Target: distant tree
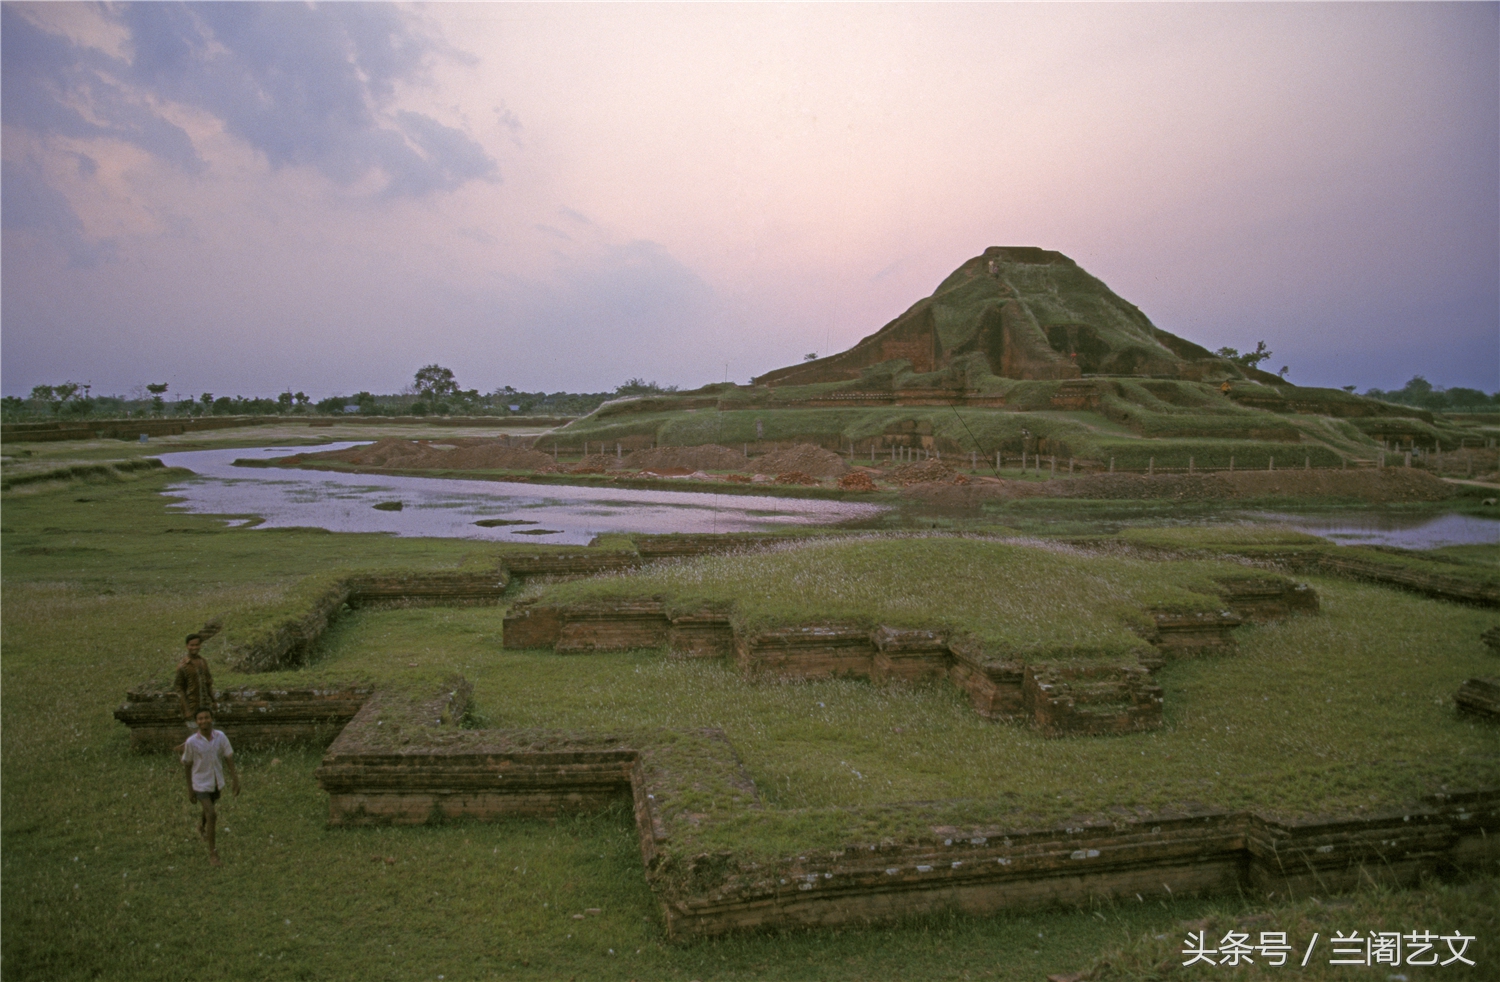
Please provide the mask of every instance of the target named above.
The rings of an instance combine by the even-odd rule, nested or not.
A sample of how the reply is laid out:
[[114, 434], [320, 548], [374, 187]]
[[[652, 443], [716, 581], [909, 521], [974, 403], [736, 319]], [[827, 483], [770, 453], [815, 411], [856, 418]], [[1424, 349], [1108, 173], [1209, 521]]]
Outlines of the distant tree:
[[632, 378], [616, 388], [615, 395], [620, 396], [643, 395], [677, 392], [677, 386], [662, 387], [654, 381], [648, 382], [641, 378]]
[[1468, 408], [1488, 405], [1492, 403], [1492, 398], [1480, 390], [1464, 387], [1450, 387], [1445, 390], [1445, 394], [1450, 404], [1456, 408]]
[[1349, 393], [1353, 393], [1357, 387], [1354, 385], [1346, 385], [1342, 387], [1343, 391]]
[[1255, 368], [1262, 362], [1270, 358], [1273, 353], [1263, 340], [1257, 343], [1257, 347], [1254, 351], [1241, 354], [1237, 349], [1230, 347], [1222, 347], [1215, 352], [1215, 354], [1237, 365], [1247, 368]]
[[818, 356], [817, 352], [811, 352], [803, 355], [803, 361], [812, 361], [817, 360]]
[[159, 416], [163, 415], [164, 405], [163, 395], [168, 389], [168, 383], [151, 383], [146, 386], [148, 391], [152, 394], [152, 410], [154, 415]]
[[302, 391], [297, 391], [293, 397], [299, 409], [305, 409], [311, 402], [311, 398]]
[[322, 414], [341, 414], [343, 411], [343, 407], [348, 401], [345, 397], [339, 396], [332, 396], [319, 401], [316, 404], [317, 411]]
[[459, 390], [453, 371], [435, 363], [423, 367], [415, 373], [415, 389], [420, 398], [434, 404]]
[[294, 400], [294, 395], [288, 390], [279, 394], [277, 397], [278, 410], [282, 413], [288, 413], [292, 411]]

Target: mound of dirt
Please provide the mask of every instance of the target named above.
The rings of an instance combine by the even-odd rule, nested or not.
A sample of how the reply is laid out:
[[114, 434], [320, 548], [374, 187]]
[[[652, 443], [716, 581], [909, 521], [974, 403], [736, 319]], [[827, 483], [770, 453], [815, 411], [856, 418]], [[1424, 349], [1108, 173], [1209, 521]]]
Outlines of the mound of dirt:
[[1420, 470], [1403, 468], [1387, 469], [1250, 471], [1196, 475], [1099, 474], [1039, 483], [1043, 495], [1096, 499], [1137, 499], [1226, 500], [1274, 497], [1350, 498], [1374, 503], [1442, 501], [1457, 493], [1454, 487]]
[[955, 473], [953, 468], [938, 460], [929, 460], [921, 462], [904, 464], [897, 467], [892, 474], [892, 481], [903, 487], [921, 483], [950, 481]]
[[787, 471], [777, 475], [774, 482], [779, 485], [816, 485], [820, 483], [819, 479], [801, 471]]
[[452, 440], [437, 444], [427, 441], [416, 441], [387, 438], [368, 445], [341, 450], [299, 455], [301, 462], [336, 461], [360, 466], [410, 469], [515, 470], [549, 472], [557, 470], [553, 457], [538, 451], [507, 446], [503, 441], [475, 439]]
[[620, 461], [611, 461], [608, 466], [617, 466], [637, 470], [660, 470], [664, 468], [687, 468], [691, 470], [718, 470], [741, 471], [747, 468], [747, 458], [741, 453], [719, 445], [701, 445], [689, 447], [660, 447], [634, 451], [628, 454]]
[[585, 456], [575, 465], [567, 469], [567, 473], [578, 474], [603, 474], [617, 463], [616, 457], [600, 454], [590, 454]]
[[837, 478], [846, 473], [849, 468], [843, 459], [836, 453], [810, 444], [800, 444], [787, 448], [776, 450], [755, 459], [752, 465], [755, 473], [772, 474], [781, 474], [789, 472], [799, 472], [821, 478]]
[[843, 491], [868, 492], [877, 490], [877, 486], [868, 473], [862, 470], [853, 470], [839, 479], [836, 485]]

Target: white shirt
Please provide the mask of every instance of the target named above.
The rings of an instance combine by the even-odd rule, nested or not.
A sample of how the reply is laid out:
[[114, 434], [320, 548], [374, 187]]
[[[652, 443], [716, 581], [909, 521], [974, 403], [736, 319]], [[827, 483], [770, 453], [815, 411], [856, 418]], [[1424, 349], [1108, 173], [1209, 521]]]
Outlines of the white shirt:
[[212, 792], [225, 786], [221, 759], [233, 756], [232, 748], [226, 736], [222, 731], [214, 729], [210, 738], [206, 739], [197, 730], [187, 738], [181, 760], [192, 765], [192, 784], [194, 792]]

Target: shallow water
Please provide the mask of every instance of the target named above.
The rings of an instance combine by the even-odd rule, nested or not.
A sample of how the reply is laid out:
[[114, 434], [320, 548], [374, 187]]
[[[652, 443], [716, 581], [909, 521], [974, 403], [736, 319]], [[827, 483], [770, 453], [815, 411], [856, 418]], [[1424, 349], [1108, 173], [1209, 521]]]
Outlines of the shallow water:
[[1446, 514], [1435, 516], [1403, 516], [1384, 514], [1301, 515], [1281, 513], [1253, 513], [1251, 517], [1323, 537], [1344, 545], [1380, 545], [1419, 550], [1460, 545], [1500, 545], [1500, 519], [1457, 514]]
[[[455, 537], [494, 541], [581, 544], [602, 533], [713, 533], [767, 530], [780, 526], [812, 526], [870, 517], [884, 510], [877, 506], [845, 502], [726, 494], [537, 485], [479, 480], [385, 476], [275, 468], [232, 467], [234, 459], [272, 458], [308, 451], [307, 447], [268, 448], [192, 451], [159, 455], [165, 466], [190, 469], [196, 477], [171, 485], [166, 492], [180, 501], [173, 507], [195, 514], [238, 516], [230, 524], [244, 524], [259, 516], [259, 527], [311, 526], [342, 532], [381, 532], [404, 536]], [[332, 443], [317, 450], [339, 450], [360, 443]], [[401, 510], [383, 510], [375, 506], [400, 501]]]

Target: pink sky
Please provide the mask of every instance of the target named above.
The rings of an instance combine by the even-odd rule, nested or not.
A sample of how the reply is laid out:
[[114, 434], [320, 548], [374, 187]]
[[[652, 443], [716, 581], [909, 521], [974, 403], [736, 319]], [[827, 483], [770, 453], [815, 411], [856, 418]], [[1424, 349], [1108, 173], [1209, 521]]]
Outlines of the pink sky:
[[1268, 344], [1299, 384], [1395, 387], [1419, 372], [1437, 384], [1500, 389], [1500, 109], [1496, 3], [1463, 4], [531, 5], [3, 5], [3, 390], [73, 379], [110, 393], [165, 380], [173, 393], [272, 394], [288, 387], [316, 395], [398, 391], [424, 363], [448, 364], [465, 387], [601, 391], [635, 375], [686, 386], [757, 375], [814, 351], [828, 355], [875, 331], [989, 244], [1061, 249], [1168, 330], [1210, 347]]

